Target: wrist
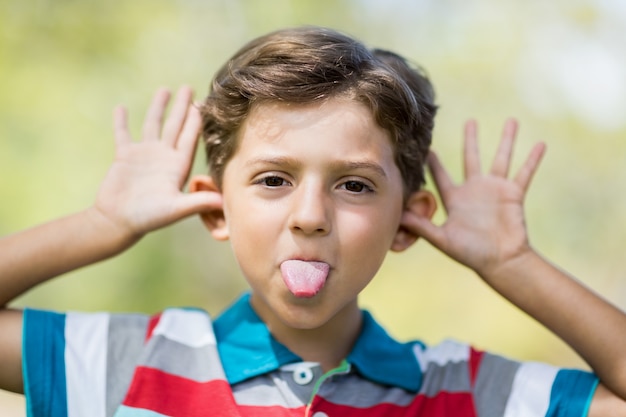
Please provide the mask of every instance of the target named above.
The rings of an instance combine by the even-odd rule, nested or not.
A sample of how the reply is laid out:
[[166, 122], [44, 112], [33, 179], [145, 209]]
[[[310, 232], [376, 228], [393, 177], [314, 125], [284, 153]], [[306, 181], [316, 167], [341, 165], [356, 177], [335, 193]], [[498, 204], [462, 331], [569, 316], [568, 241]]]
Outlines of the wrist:
[[485, 282], [496, 289], [519, 276], [525, 276], [528, 272], [532, 270], [532, 266], [542, 259], [540, 255], [530, 246], [526, 245], [524, 248], [518, 251], [513, 255], [505, 257], [498, 261], [488, 263], [481, 268], [476, 268], [475, 271]]
[[91, 206], [83, 212], [89, 226], [97, 237], [99, 236], [98, 240], [111, 252], [111, 255], [121, 252], [136, 243], [144, 235], [134, 231], [130, 228], [115, 220], [108, 216], [95, 206]]

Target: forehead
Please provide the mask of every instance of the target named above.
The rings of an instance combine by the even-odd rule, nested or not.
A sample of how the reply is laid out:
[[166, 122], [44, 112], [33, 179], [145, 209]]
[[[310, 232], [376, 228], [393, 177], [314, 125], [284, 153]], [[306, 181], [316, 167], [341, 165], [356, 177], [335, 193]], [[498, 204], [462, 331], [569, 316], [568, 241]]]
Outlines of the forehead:
[[393, 148], [389, 133], [378, 125], [371, 110], [363, 104], [355, 100], [341, 97], [308, 104], [299, 104], [275, 102], [267, 102], [255, 105], [250, 112], [238, 133], [237, 141], [239, 148], [243, 143], [255, 140], [278, 146], [285, 146], [287, 137], [296, 136], [300, 137], [300, 145], [309, 140], [329, 143], [326, 139], [330, 138], [333, 146], [339, 149], [346, 146], [373, 146], [387, 148], [393, 153]]
[[348, 175], [362, 175], [377, 179], [393, 189], [403, 189], [403, 179], [396, 161], [394, 149], [389, 133], [377, 124], [370, 109], [359, 101], [336, 98], [319, 103], [300, 105], [281, 103], [263, 103], [254, 108], [240, 129], [235, 150], [224, 169], [224, 184], [233, 180], [244, 180], [250, 176], [255, 176], [258, 171], [273, 170], [287, 171], [295, 175], [313, 173], [329, 180]]

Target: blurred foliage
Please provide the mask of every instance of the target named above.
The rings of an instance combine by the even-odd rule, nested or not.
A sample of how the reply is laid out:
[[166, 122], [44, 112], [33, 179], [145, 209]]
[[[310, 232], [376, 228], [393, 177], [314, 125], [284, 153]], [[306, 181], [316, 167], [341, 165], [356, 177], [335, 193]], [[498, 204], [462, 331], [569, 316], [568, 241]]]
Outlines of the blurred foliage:
[[[545, 255], [618, 304], [626, 307], [625, 266], [621, 256], [626, 243], [626, 169], [626, 5], [618, 0], [581, 0], [546, 2], [431, 0], [319, 0], [311, 3], [294, 0], [138, 0], [134, 1], [4, 0], [0, 5], [0, 232], [1, 236], [89, 206], [112, 157], [111, 109], [120, 102], [129, 107], [133, 129], [137, 132], [147, 103], [156, 87], [192, 84], [200, 97], [206, 92], [213, 72], [246, 41], [274, 29], [305, 24], [328, 26], [353, 34], [370, 45], [397, 51], [425, 68], [434, 82], [441, 107], [435, 132], [434, 147], [458, 179], [460, 172], [460, 141], [463, 122], [472, 116], [480, 122], [485, 163], [491, 158], [504, 118], [514, 116], [522, 121], [517, 164], [537, 139], [547, 141], [549, 150], [527, 200], [528, 223], [533, 244]], [[362, 301], [398, 338], [420, 338], [431, 344], [451, 336], [506, 355], [567, 365], [584, 366], [562, 343], [504, 301], [469, 272], [422, 243], [404, 254], [390, 256], [379, 276], [363, 294]], [[152, 234], [122, 256], [51, 281], [15, 301], [15, 305], [67, 310], [155, 311], [169, 305], [199, 305], [216, 314], [246, 287], [227, 245], [213, 242], [197, 219], [189, 219], [171, 228]], [[194, 170], [205, 170], [201, 154]], [[441, 209], [436, 220], [445, 218]]]

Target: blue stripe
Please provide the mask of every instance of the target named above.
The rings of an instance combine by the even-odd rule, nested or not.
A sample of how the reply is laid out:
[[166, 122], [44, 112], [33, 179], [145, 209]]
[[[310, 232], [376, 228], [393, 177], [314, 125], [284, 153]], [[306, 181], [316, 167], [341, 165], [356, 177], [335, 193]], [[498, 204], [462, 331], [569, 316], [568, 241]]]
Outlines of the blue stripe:
[[64, 330], [65, 326], [65, 315], [57, 313], [35, 310], [25, 309], [23, 319], [23, 358], [24, 392], [26, 397], [27, 417], [47, 416], [62, 417], [67, 417], [66, 377], [64, 356], [65, 348]]
[[598, 384], [598, 379], [594, 374], [584, 371], [563, 369], [558, 372], [552, 387], [549, 409], [546, 414], [547, 417], [586, 417], [592, 397]]

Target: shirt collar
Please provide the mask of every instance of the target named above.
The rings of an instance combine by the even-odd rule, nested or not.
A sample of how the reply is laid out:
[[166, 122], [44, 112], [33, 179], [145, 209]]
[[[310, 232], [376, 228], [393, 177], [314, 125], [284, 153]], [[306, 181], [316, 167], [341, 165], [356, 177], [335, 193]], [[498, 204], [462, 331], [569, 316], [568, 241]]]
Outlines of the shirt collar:
[[[303, 360], [273, 338], [265, 324], [253, 310], [249, 302], [250, 294], [245, 294], [214, 321], [214, 328], [219, 352], [228, 382], [232, 385], [243, 381], [278, 369], [287, 364]], [[363, 328], [347, 360], [364, 377], [378, 383], [400, 387], [416, 393], [421, 385], [421, 371], [414, 352], [415, 342], [400, 343], [391, 338], [367, 311], [363, 311]]]

